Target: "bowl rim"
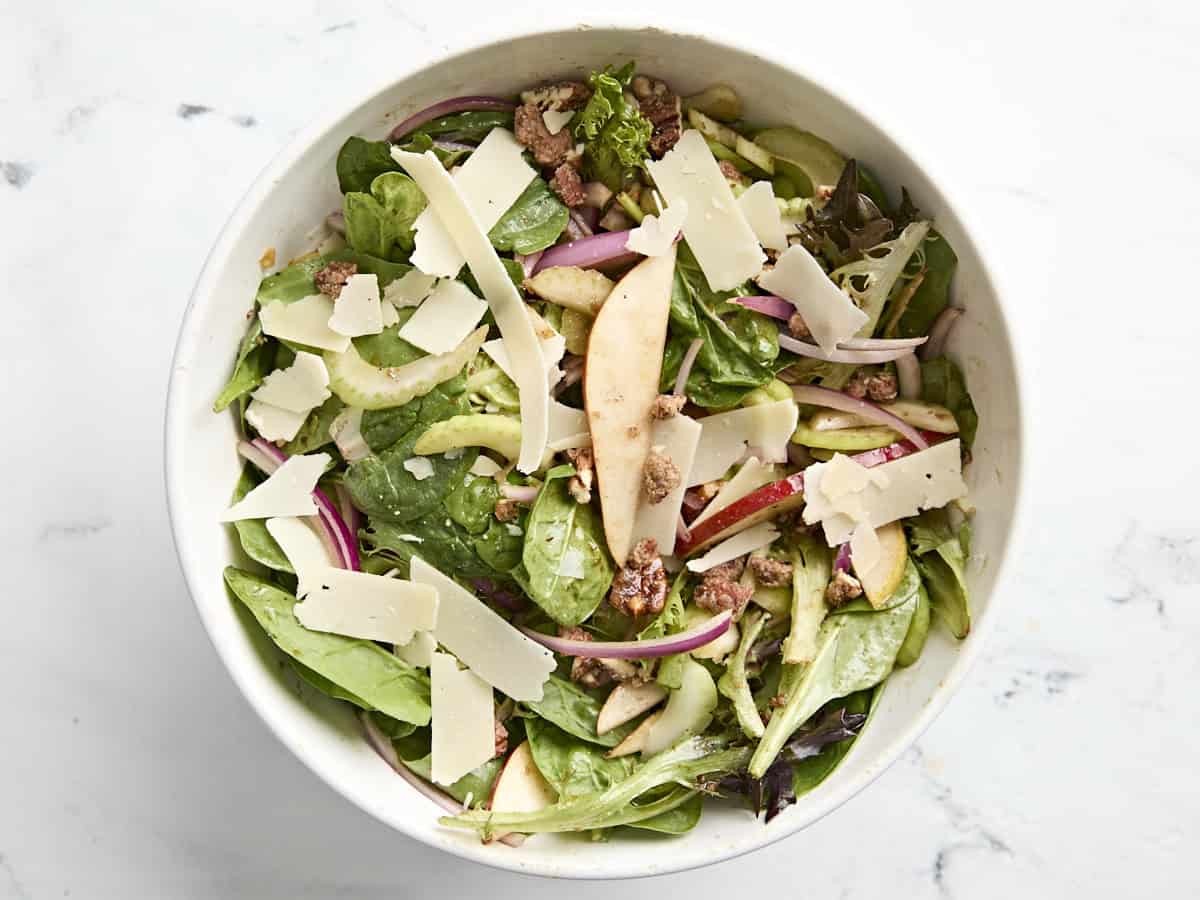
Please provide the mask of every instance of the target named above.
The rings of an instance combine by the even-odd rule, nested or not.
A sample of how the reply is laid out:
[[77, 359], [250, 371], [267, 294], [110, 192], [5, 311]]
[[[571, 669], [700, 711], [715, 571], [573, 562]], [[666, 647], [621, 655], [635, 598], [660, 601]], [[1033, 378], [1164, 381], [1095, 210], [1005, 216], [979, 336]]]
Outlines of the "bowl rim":
[[[402, 66], [351, 99], [331, 102], [310, 124], [293, 134], [257, 175], [225, 222], [206, 257], [184, 311], [172, 356], [164, 418], [164, 477], [171, 534], [188, 593], [208, 639], [242, 697], [268, 729], [309, 771], [358, 809], [422, 844], [499, 870], [554, 878], [623, 879], [673, 874], [731, 860], [796, 834], [842, 806], [886, 772], [918, 739], [947, 706], [975, 664], [998, 616], [995, 606], [1007, 583], [1011, 562], [1021, 542], [1026, 506], [1029, 417], [1021, 345], [1002, 299], [1005, 295], [979, 244], [971, 216], [953, 199], [947, 184], [903, 138], [899, 121], [857, 102], [850, 101], [831, 77], [817, 77], [798, 63], [786, 61], [738, 31], [715, 38], [665, 20], [657, 14], [644, 12], [635, 16], [617, 14], [569, 20], [559, 16], [534, 29], [506, 24], [473, 29], [435, 59]], [[201, 578], [188, 552], [190, 521], [183, 513], [183, 473], [176, 461], [181, 443], [186, 439], [186, 416], [179, 387], [180, 362], [199, 307], [211, 293], [245, 225], [261, 205], [276, 178], [351, 111], [360, 108], [436, 62], [452, 61], [516, 39], [580, 31], [655, 32], [665, 37], [699, 41], [768, 61], [830, 96], [889, 138], [898, 152], [935, 185], [945, 205], [962, 226], [962, 238], [978, 257], [980, 282], [997, 298], [997, 322], [1012, 361], [1014, 389], [1011, 399], [1018, 428], [1013, 443], [1013, 508], [1003, 552], [990, 560], [996, 569], [987, 615], [974, 624], [972, 641], [960, 647], [956, 658], [919, 713], [880, 750], [874, 763], [816, 803], [792, 809], [785, 828], [759, 829], [759, 839], [717, 846], [707, 855], [668, 863], [650, 873], [627, 866], [607, 865], [598, 857], [595, 872], [564, 871], [547, 862], [513, 854], [496, 854], [484, 845], [438, 843], [426, 830], [382, 815], [341, 784], [335, 773], [325, 771], [273, 713], [255, 703], [239, 664], [215, 637], [210, 614], [199, 601]]]

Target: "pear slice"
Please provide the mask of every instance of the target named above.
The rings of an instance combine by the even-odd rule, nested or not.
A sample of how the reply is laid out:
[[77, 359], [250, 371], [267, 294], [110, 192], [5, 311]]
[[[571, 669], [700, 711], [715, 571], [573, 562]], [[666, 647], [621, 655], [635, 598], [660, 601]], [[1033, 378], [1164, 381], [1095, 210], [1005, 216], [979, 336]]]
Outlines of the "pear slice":
[[656, 682], [629, 681], [618, 684], [610, 693], [598, 715], [596, 729], [597, 735], [601, 736], [629, 721], [660, 703], [667, 697], [668, 691]]
[[605, 534], [610, 552], [619, 567], [624, 564], [632, 546], [644, 465], [650, 446], [650, 409], [657, 394], [666, 336], [675, 258], [674, 246], [668, 253], [641, 261], [618, 282], [598, 312], [589, 337], [583, 380], [585, 406], [591, 435]]
[[879, 554], [873, 565], [868, 569], [861, 571], [855, 566], [855, 573], [862, 585], [865, 595], [873, 608], [879, 609], [885, 606], [903, 578], [908, 558], [907, 547], [903, 528], [898, 521], [876, 529], [876, 536], [879, 546]]

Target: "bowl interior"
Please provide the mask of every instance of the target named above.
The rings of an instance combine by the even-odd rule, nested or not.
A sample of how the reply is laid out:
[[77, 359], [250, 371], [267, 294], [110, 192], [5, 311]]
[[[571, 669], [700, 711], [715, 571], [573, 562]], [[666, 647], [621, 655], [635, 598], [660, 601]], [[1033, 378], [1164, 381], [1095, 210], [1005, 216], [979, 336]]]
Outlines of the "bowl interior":
[[[871, 781], [911, 743], [953, 692], [993, 615], [994, 587], [1015, 514], [1020, 472], [1020, 422], [1014, 359], [1000, 304], [982, 261], [949, 202], [911, 158], [867, 118], [825, 90], [789, 69], [748, 52], [702, 38], [656, 30], [580, 29], [525, 36], [473, 49], [406, 77], [342, 115], [299, 137], [257, 181], [215, 245], [188, 309], [173, 369], [167, 420], [167, 474], [173, 529], [189, 587], [212, 641], [241, 690], [280, 739], [322, 778], [362, 809], [413, 837], [462, 856], [519, 871], [561, 876], [610, 877], [651, 874], [693, 867], [745, 852], [799, 829], [833, 809]], [[951, 353], [964, 365], [981, 423], [968, 478], [978, 510], [971, 581], [977, 630], [961, 645], [936, 630], [917, 667], [893, 675], [877, 713], [844, 764], [819, 788], [766, 827], [741, 810], [710, 803], [698, 828], [649, 855], [635, 839], [593, 845], [571, 837], [539, 836], [517, 851], [501, 845], [481, 846], [472, 835], [439, 828], [436, 809], [391, 772], [363, 742], [350, 712], [296, 685], [267, 640], [226, 594], [220, 573], [240, 555], [217, 516], [227, 503], [239, 469], [232, 416], [211, 414], [211, 403], [227, 376], [261, 274], [257, 260], [266, 247], [275, 247], [281, 262], [311, 249], [313, 228], [341, 202], [332, 165], [340, 145], [349, 135], [382, 136], [397, 119], [441, 98], [467, 93], [509, 94], [546, 79], [569, 76], [633, 57], [642, 70], [662, 76], [682, 95], [720, 81], [734, 86], [747, 103], [747, 119], [802, 126], [868, 163], [894, 194], [903, 183], [958, 251], [960, 263], [953, 296], [967, 311], [952, 337]]]

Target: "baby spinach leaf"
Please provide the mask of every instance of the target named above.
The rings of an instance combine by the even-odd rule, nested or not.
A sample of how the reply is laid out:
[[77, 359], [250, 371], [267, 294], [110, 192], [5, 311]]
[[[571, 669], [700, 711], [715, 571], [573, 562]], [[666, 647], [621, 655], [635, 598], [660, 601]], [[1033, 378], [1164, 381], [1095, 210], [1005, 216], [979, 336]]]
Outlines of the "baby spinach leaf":
[[509, 523], [502, 523], [492, 517], [485, 533], [474, 540], [473, 545], [477, 554], [483, 562], [497, 572], [504, 573], [510, 572], [521, 564], [523, 548], [523, 536], [521, 532], [515, 532], [509, 528]]
[[[514, 285], [520, 290], [524, 283], [524, 271], [520, 263], [507, 257], [501, 257], [501, 262]], [[464, 267], [460, 272], [458, 280], [462, 281], [477, 296], [482, 298], [484, 295], [469, 267]], [[487, 321], [487, 315], [483, 321]]]
[[444, 512], [436, 510], [424, 517], [402, 524], [397, 524], [373, 520], [362, 533], [362, 539], [370, 554], [384, 556], [407, 577], [412, 556], [418, 556], [439, 570], [452, 572], [463, 578], [495, 576], [496, 572], [476, 555], [472, 538], [464, 529], [446, 517]]
[[402, 465], [414, 455], [412, 449], [417, 440], [431, 424], [469, 411], [462, 377], [457, 377], [440, 385], [429, 393], [394, 410], [382, 411], [391, 414], [386, 420], [386, 433], [382, 417], [363, 418], [363, 436], [373, 449], [381, 447], [383, 439], [395, 437], [389, 447], [350, 465], [344, 481], [356, 506], [374, 520], [404, 524], [438, 510], [442, 500], [464, 477], [479, 453], [472, 447], [456, 459], [446, 459], [441, 453], [428, 457], [434, 473], [419, 481]]
[[372, 183], [377, 176], [386, 172], [398, 171], [400, 167], [391, 156], [389, 143], [385, 141], [369, 141], [353, 135], [341, 147], [336, 162], [336, 170], [340, 189], [343, 194], [354, 192], [369, 192]]
[[538, 701], [526, 701], [524, 705], [568, 734], [587, 742], [605, 747], [614, 747], [637, 726], [635, 722], [628, 722], [599, 737], [596, 732], [596, 725], [602, 702], [597, 696], [584, 690], [573, 682], [556, 675], [551, 675], [545, 685], [542, 699]]
[[497, 250], [528, 254], [543, 250], [555, 243], [565, 228], [569, 217], [567, 207], [552, 193], [544, 179], [535, 176], [516, 201], [490, 230], [489, 239]]
[[636, 757], [628, 756], [612, 759], [606, 758], [603, 750], [593, 743], [581, 740], [543, 719], [531, 718], [526, 721], [526, 731], [535, 764], [542, 775], [558, 794], [560, 799], [568, 799], [605, 790], [629, 776], [637, 767]]
[[345, 404], [335, 395], [331, 395], [321, 406], [311, 411], [295, 437], [282, 448], [289, 455], [300, 455], [312, 452], [332, 442], [329, 428]]
[[670, 313], [670, 337], [663, 364], [661, 386], [665, 390], [673, 383], [686, 348], [697, 337], [703, 342], [687, 384], [686, 393], [696, 404], [710, 408], [735, 406], [749, 390], [771, 381], [775, 372], [791, 363], [789, 358], [780, 358], [777, 327], [766, 317], [727, 303], [730, 298], [747, 292], [743, 290], [713, 292], [686, 243], [680, 243], [673, 284]]
[[264, 336], [256, 313], [239, 347], [233, 374], [214, 402], [213, 412], [222, 412], [232, 403], [247, 395], [261, 384], [266, 375], [272, 370], [276, 345]]
[[527, 593], [558, 625], [575, 626], [587, 619], [603, 599], [612, 581], [613, 568], [604, 544], [600, 522], [592, 505], [577, 503], [567, 490], [568, 479], [575, 473], [572, 466], [559, 466], [549, 471], [528, 518], [522, 560], [527, 578]]
[[438, 118], [424, 124], [408, 138], [411, 142], [419, 135], [440, 136], [447, 140], [482, 140], [494, 127], [501, 127], [512, 130], [514, 113], [502, 111], [468, 111]]
[[450, 518], [472, 535], [480, 535], [487, 531], [490, 522], [495, 521], [494, 514], [495, 506], [500, 497], [499, 488], [494, 478], [468, 475], [447, 496], [445, 505]]
[[[236, 521], [232, 523], [245, 553], [253, 560], [272, 569], [294, 574], [294, 569], [277, 543], [267, 530], [264, 519], [247, 519]], [[232, 500], [235, 504], [259, 483], [250, 475], [250, 465], [246, 464], [236, 486]]]
[[904, 641], [897, 654], [896, 666], [901, 668], [910, 666], [916, 663], [920, 656], [927, 640], [931, 618], [931, 603], [927, 589], [921, 584], [918, 593], [918, 603]]
[[[289, 657], [288, 661], [299, 677], [307, 684], [316, 690], [334, 699], [345, 701], [366, 710], [370, 710], [371, 706], [354, 694], [293, 658]], [[412, 727], [410, 723], [397, 723]], [[389, 720], [395, 722], [398, 720]]]
[[965, 447], [971, 448], [978, 428], [978, 416], [967, 388], [964, 376], [956, 364], [947, 357], [940, 356], [921, 363], [922, 385], [922, 399], [927, 402], [939, 404], [949, 409], [954, 416], [959, 428], [959, 436]]
[[927, 511], [906, 521], [905, 526], [909, 544], [928, 594], [927, 599], [933, 613], [946, 622], [952, 633], [959, 639], [965, 638], [970, 630], [969, 594], [966, 583], [965, 570], [969, 555], [970, 527], [965, 522], [956, 535], [953, 529], [946, 509], [936, 509]]
[[404, 260], [414, 247], [413, 223], [426, 206], [426, 200], [416, 183], [408, 176], [398, 171], [389, 171], [377, 176], [371, 183], [369, 193], [359, 191], [346, 193], [343, 204], [347, 241], [355, 251], [388, 260]]
[[314, 282], [314, 275], [332, 261], [347, 261], [355, 263], [360, 273], [376, 274], [381, 288], [407, 273], [412, 266], [349, 249], [344, 249], [324, 255], [311, 254], [294, 261], [282, 270], [262, 279], [256, 294], [256, 301], [261, 305], [274, 301], [293, 302], [318, 292]]
[[900, 319], [897, 332], [900, 337], [916, 337], [926, 335], [936, 318], [948, 304], [949, 287], [957, 266], [957, 257], [949, 243], [939, 232], [931, 229], [922, 244], [925, 262], [923, 280], [910, 300]]
[[318, 674], [381, 712], [400, 720], [420, 725], [428, 724], [431, 712], [428, 677], [373, 642], [305, 629], [294, 616], [295, 596], [248, 572], [227, 566], [224, 573], [225, 581], [232, 592], [251, 612], [275, 644], [287, 654]]
[[813, 660], [805, 665], [785, 665], [779, 688], [785, 699], [785, 704], [774, 713], [756, 750], [750, 768], [751, 775], [762, 778], [790, 735], [828, 701], [870, 688], [882, 681], [892, 671], [897, 653], [907, 633], [917, 603], [914, 596], [906, 603], [892, 609], [870, 614], [830, 616], [825, 619], [817, 635], [817, 648]]

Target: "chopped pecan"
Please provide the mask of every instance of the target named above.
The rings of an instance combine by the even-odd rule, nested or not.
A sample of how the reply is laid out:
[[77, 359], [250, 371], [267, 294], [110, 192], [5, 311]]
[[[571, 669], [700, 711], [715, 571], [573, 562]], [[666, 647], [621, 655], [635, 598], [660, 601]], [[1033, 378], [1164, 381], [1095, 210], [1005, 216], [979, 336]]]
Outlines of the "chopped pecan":
[[569, 163], [564, 162], [555, 169], [554, 174], [550, 181], [551, 190], [559, 197], [566, 206], [573, 208], [583, 205], [587, 197], [578, 170]]
[[856, 399], [869, 399], [876, 402], [887, 402], [895, 399], [898, 395], [898, 381], [896, 376], [893, 372], [886, 370], [874, 370], [867, 368], [860, 368], [855, 371], [843, 391]]
[[753, 593], [753, 588], [748, 585], [744, 586], [735, 581], [717, 574], [718, 570], [714, 569], [706, 573], [704, 578], [694, 591], [693, 599], [697, 606], [715, 613], [731, 609], [736, 615], [745, 607]]
[[678, 487], [681, 481], [681, 472], [672, 459], [659, 448], [655, 447], [648, 453], [643, 469], [643, 489], [650, 504], [657, 504]]
[[670, 418], [678, 414], [686, 404], [687, 400], [685, 395], [662, 394], [656, 397], [651, 407], [650, 414], [653, 419], [665, 419]]
[[781, 708], [787, 704], [787, 695], [780, 693], [775, 695], [774, 695], [769, 699], [768, 704], [772, 709]]
[[806, 339], [811, 337], [811, 332], [800, 313], [796, 312], [791, 315], [787, 323], [787, 329], [792, 336], [798, 339]]
[[332, 298], [337, 298], [342, 288], [353, 275], [357, 274], [357, 264], [349, 261], [332, 261], [313, 275], [315, 287], [322, 293]]
[[746, 556], [742, 556], [713, 567], [706, 572], [705, 576], [710, 578], [735, 581], [740, 578], [745, 569], [747, 558]]
[[519, 512], [519, 508], [516, 502], [510, 499], [505, 498], [501, 498], [495, 503], [494, 514], [497, 520], [503, 523], [514, 521], [518, 518]]
[[[570, 676], [572, 680], [588, 688], [602, 687], [615, 681], [626, 681], [638, 676], [638, 666], [626, 660], [597, 658], [578, 656], [573, 659]], [[593, 641], [591, 634], [579, 627], [559, 628], [559, 636], [569, 639], [580, 641]]]
[[568, 457], [576, 468], [576, 474], [568, 480], [568, 491], [577, 503], [589, 503], [591, 499], [591, 491], [594, 480], [594, 461], [591, 448], [580, 448], [566, 450]]
[[539, 165], [547, 167], [556, 168], [566, 162], [570, 153], [574, 148], [574, 139], [569, 130], [564, 128], [556, 134], [551, 134], [543, 119], [541, 110], [534, 103], [527, 103], [516, 109], [514, 120], [514, 131], [516, 139], [521, 145], [530, 149]]
[[591, 96], [591, 88], [579, 81], [564, 81], [553, 84], [547, 84], [535, 89], [522, 92], [521, 97], [522, 104], [533, 104], [541, 110], [575, 110], [585, 105]]
[[631, 88], [638, 101], [641, 114], [653, 124], [653, 130], [649, 144], [650, 152], [656, 157], [661, 157], [676, 144], [682, 132], [682, 114], [680, 98], [671, 91], [665, 82], [645, 76], [638, 76], [632, 81]]
[[615, 609], [631, 616], [639, 616], [647, 614], [656, 614], [662, 610], [667, 595], [668, 587], [666, 572], [658, 553], [657, 542], [652, 539], [644, 539], [634, 546], [624, 566], [620, 568], [614, 577], [608, 600]]
[[768, 587], [777, 587], [791, 585], [793, 569], [792, 563], [771, 559], [767, 557], [752, 556], [749, 560], [748, 564], [757, 584]]
[[863, 592], [862, 584], [853, 576], [843, 570], [838, 570], [830, 581], [825, 592], [826, 601], [832, 606], [837, 607], [843, 603], [861, 596]]

